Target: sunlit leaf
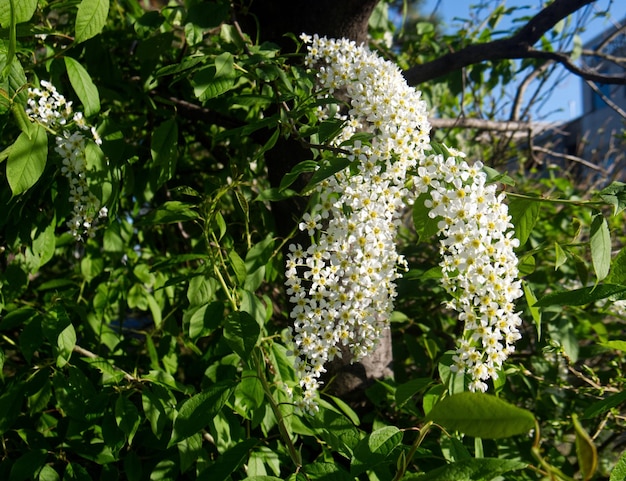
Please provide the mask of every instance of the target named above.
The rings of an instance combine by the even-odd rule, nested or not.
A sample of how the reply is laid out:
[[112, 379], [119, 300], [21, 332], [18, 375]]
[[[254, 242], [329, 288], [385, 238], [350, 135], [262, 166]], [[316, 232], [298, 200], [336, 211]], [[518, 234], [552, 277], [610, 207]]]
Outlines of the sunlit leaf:
[[7, 161], [6, 172], [7, 180], [14, 195], [18, 195], [24, 192], [33, 186], [39, 179], [43, 173], [46, 165], [48, 146], [48, 141], [47, 134], [44, 128], [38, 125], [34, 125], [31, 131], [30, 137], [25, 131], [21, 133], [11, 148]]
[[588, 304], [612, 296], [616, 296], [623, 297], [626, 292], [626, 286], [622, 285], [606, 284], [600, 284], [600, 285], [581, 288], [568, 291], [562, 291], [551, 293], [539, 299], [535, 304], [536, 307], [545, 307], [553, 305], [569, 305], [576, 306]]
[[76, 18], [75, 33], [75, 41], [79, 43], [83, 42], [99, 34], [105, 25], [109, 10], [109, 0], [82, 0], [79, 5]]
[[70, 57], [64, 57], [67, 73], [71, 84], [79, 99], [83, 105], [85, 116], [89, 117], [100, 112], [100, 99], [97, 87], [93, 82], [87, 70], [77, 61]]
[[602, 214], [596, 214], [593, 218], [591, 226], [590, 239], [591, 256], [594, 269], [598, 282], [603, 280], [608, 274], [611, 261], [611, 241], [608, 223]]
[[583, 480], [586, 481], [592, 478], [597, 468], [598, 460], [597, 450], [592, 440], [579, 421], [576, 414], [572, 414], [572, 419], [576, 434], [576, 439], [575, 443], [579, 466], [581, 472], [583, 476]]
[[402, 481], [415, 481], [419, 480], [428, 481], [488, 481], [500, 476], [505, 473], [526, 468], [527, 464], [522, 462], [510, 460], [493, 458], [476, 458], [461, 460], [443, 467], [430, 471], [425, 474], [418, 474], [405, 476]]
[[441, 425], [451, 431], [458, 431], [468, 435], [485, 439], [494, 439], [526, 434], [534, 427], [535, 421], [531, 412], [512, 405], [492, 395], [481, 393], [463, 392], [449, 396], [438, 402], [428, 414], [426, 419]]

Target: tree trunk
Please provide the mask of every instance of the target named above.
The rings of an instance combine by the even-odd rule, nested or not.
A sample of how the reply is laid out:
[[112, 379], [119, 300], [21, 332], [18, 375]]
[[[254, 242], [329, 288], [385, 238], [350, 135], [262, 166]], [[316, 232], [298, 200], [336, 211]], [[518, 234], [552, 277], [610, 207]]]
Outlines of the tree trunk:
[[[256, 17], [257, 23], [249, 16], [241, 20], [243, 26], [255, 38], [257, 32], [261, 41], [270, 41], [280, 45], [283, 50], [293, 49], [294, 42], [283, 35], [288, 32], [314, 34], [331, 38], [347, 38], [362, 44], [367, 41], [369, 18], [379, 0], [309, 0], [305, 1], [283, 0], [269, 0], [263, 2], [253, 1], [249, 14]], [[351, 356], [348, 351], [343, 353], [343, 358], [330, 362], [325, 378], [329, 382], [328, 391], [350, 402], [356, 407], [363, 407], [368, 403], [363, 391], [377, 379], [393, 376], [391, 338], [390, 330], [386, 329], [377, 349], [372, 355], [357, 363], [351, 363]], [[266, 153], [266, 160], [270, 181], [274, 187], [279, 185], [281, 179], [299, 162], [310, 158], [310, 152], [293, 139], [280, 138], [275, 147]], [[283, 236], [289, 235], [306, 208], [306, 199], [289, 200], [273, 204], [273, 210], [279, 234]], [[309, 238], [305, 236], [294, 240], [305, 245]], [[292, 186], [296, 189], [304, 187], [307, 179], [300, 179], [301, 184]], [[255, 31], [258, 24], [259, 32]]]

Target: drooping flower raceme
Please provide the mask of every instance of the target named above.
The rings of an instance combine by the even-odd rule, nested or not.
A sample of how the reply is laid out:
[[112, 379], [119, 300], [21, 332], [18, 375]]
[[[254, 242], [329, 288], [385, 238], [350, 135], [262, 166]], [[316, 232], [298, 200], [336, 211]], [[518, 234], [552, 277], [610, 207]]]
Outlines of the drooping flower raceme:
[[32, 120], [38, 122], [57, 134], [55, 138], [56, 144], [55, 150], [60, 156], [62, 160], [62, 166], [61, 171], [69, 182], [69, 200], [73, 207], [72, 216], [67, 222], [67, 226], [74, 237], [79, 240], [94, 236], [96, 220], [100, 217], [106, 217], [107, 213], [106, 207], [101, 206], [100, 200], [90, 191], [87, 176], [86, 144], [88, 140], [83, 132], [90, 131], [93, 141], [97, 144], [101, 144], [101, 140], [94, 127], [88, 126], [81, 112], [74, 112], [72, 108], [72, 102], [65, 99], [50, 82], [40, 81], [42, 88], [29, 88], [28, 93], [28, 106], [26, 112]]
[[463, 159], [464, 155], [453, 151], [452, 156], [432, 155], [418, 169], [418, 176], [429, 185], [429, 198], [424, 204], [430, 209], [429, 217], [439, 219], [438, 226], [441, 237], [440, 246], [443, 285], [454, 299], [448, 305], [460, 313], [459, 317], [464, 323], [464, 332], [459, 343], [452, 368], [458, 372], [471, 374], [470, 390], [487, 391], [486, 379], [496, 378], [504, 360], [514, 351], [514, 344], [521, 336], [518, 329], [521, 323], [520, 315], [515, 312], [514, 301], [523, 294], [518, 277], [517, 258], [513, 250], [520, 243], [512, 237], [512, 226], [503, 194], [496, 193], [496, 184], [487, 184], [487, 177], [480, 162], [470, 166]]
[[381, 59], [366, 49], [346, 40], [327, 40], [316, 36], [312, 40], [307, 58], [308, 65], [320, 64], [318, 77], [322, 91], [331, 92], [343, 88], [350, 102], [343, 130], [335, 141], [336, 145], [348, 139], [357, 131], [372, 133], [369, 143], [354, 142], [343, 145], [355, 174], [343, 170], [318, 185], [319, 202], [303, 219], [300, 228], [317, 235], [307, 249], [293, 244], [287, 262], [287, 287], [294, 307], [292, 311], [294, 350], [297, 358], [296, 367], [304, 393], [304, 408], [315, 409], [313, 398], [326, 362], [342, 354], [342, 346], [349, 351], [354, 362], [372, 352], [390, 316], [396, 294], [394, 280], [398, 277], [397, 266], [406, 264], [396, 251], [395, 238], [405, 200], [411, 194], [405, 187], [407, 171], [416, 168], [428, 145], [430, 127], [426, 115], [426, 106], [416, 91], [408, 86], [396, 66]]
[[[316, 67], [321, 96], [338, 91], [350, 102], [346, 112], [334, 114], [334, 118], [344, 120], [342, 131], [333, 142], [345, 152], [350, 166], [317, 185], [317, 203], [303, 218], [299, 228], [311, 236], [311, 246], [291, 245], [287, 261], [286, 278], [287, 292], [293, 305], [293, 350], [296, 357], [296, 369], [303, 392], [302, 407], [310, 411], [316, 408], [314, 398], [325, 363], [347, 351], [355, 362], [373, 351], [391, 314], [396, 293], [394, 281], [399, 277], [398, 267], [406, 267], [406, 262], [396, 251], [395, 238], [403, 209], [421, 194], [430, 193], [431, 216], [441, 218], [444, 285], [455, 298], [451, 305], [460, 312], [467, 327], [456, 358], [456, 369], [466, 371], [472, 376], [471, 389], [485, 390], [484, 380], [494, 375], [516, 338], [518, 319], [513, 313], [512, 300], [519, 296], [519, 286], [513, 282], [517, 274], [515, 257], [512, 252], [515, 242], [506, 231], [510, 227], [505, 206], [480, 171], [481, 165], [470, 166], [451, 157], [428, 156], [430, 127], [425, 104], [420, 98], [420, 93], [407, 85], [396, 65], [380, 58], [366, 48], [346, 40], [333, 40], [302, 35], [302, 39], [308, 44], [307, 65]], [[368, 141], [350, 140], [356, 132], [369, 134]], [[321, 110], [321, 119], [331, 115], [329, 110]], [[416, 173], [408, 190], [409, 175]], [[473, 295], [458, 295], [465, 290]]]

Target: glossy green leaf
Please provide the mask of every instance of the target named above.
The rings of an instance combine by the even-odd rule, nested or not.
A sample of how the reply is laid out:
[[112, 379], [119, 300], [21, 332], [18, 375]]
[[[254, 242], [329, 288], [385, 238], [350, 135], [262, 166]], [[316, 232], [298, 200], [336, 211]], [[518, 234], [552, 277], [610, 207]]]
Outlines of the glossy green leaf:
[[590, 239], [591, 256], [598, 283], [607, 277], [609, 271], [611, 260], [611, 242], [610, 233], [607, 221], [602, 214], [596, 214], [593, 218], [591, 226]]
[[98, 90], [86, 69], [77, 61], [70, 57], [64, 57], [64, 61], [69, 79], [72, 86], [84, 108], [85, 117], [89, 117], [96, 114], [100, 111], [100, 99]]
[[260, 338], [261, 330], [258, 322], [248, 312], [242, 311], [232, 312], [225, 320], [224, 325], [224, 338], [233, 351], [239, 355], [242, 359], [247, 360]]
[[109, 10], [109, 0], [82, 0], [79, 5], [76, 18], [75, 31], [75, 41], [79, 43], [83, 42], [101, 33], [106, 23]]
[[568, 291], [553, 292], [539, 299], [535, 304], [536, 307], [545, 307], [555, 305], [569, 305], [576, 306], [588, 304], [612, 296], [619, 296], [621, 299], [626, 293], [626, 286], [622, 285], [606, 284], [600, 284], [600, 285], [581, 288]]
[[213, 385], [183, 402], [174, 421], [174, 425], [172, 435], [168, 446], [172, 446], [179, 441], [188, 437], [198, 432], [202, 429], [217, 415], [233, 392], [234, 387], [232, 383], [222, 383]]
[[486, 439], [494, 439], [526, 434], [535, 426], [535, 419], [531, 412], [512, 405], [492, 395], [481, 393], [463, 392], [449, 396], [438, 402], [428, 414], [426, 419], [434, 422], [451, 431], [458, 431], [471, 436]]
[[598, 459], [597, 450], [592, 440], [581, 424], [576, 414], [572, 414], [572, 419], [574, 426], [576, 435], [576, 439], [575, 443], [580, 472], [581, 472], [584, 481], [587, 481], [591, 479], [595, 473], [598, 463]]
[[461, 460], [443, 467], [430, 471], [425, 474], [418, 474], [406, 476], [402, 479], [406, 481], [488, 481], [500, 476], [505, 473], [526, 468], [527, 464], [522, 462], [510, 460], [494, 458], [476, 458]]
[[403, 432], [394, 426], [386, 426], [373, 432], [358, 443], [354, 450], [350, 471], [355, 477], [366, 471], [372, 469], [385, 462], [396, 461], [391, 454], [401, 443], [403, 438]]
[[8, 183], [14, 195], [18, 195], [24, 192], [34, 185], [39, 179], [44, 171], [46, 164], [48, 149], [48, 138], [45, 129], [41, 126], [37, 125], [33, 125], [30, 136], [25, 132], [21, 133], [11, 148], [8, 158], [6, 168], [6, 174]]
[[538, 219], [541, 207], [540, 202], [528, 199], [510, 198], [509, 201], [509, 210], [515, 230], [515, 237], [520, 241], [520, 245], [524, 245], [528, 239], [533, 228]]

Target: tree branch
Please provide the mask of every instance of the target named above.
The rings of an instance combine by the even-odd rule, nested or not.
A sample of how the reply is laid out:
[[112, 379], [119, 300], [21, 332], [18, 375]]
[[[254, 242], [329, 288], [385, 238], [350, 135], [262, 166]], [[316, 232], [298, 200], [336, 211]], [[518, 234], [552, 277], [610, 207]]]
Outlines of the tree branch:
[[626, 77], [619, 76], [604, 75], [575, 66], [568, 54], [556, 52], [543, 52], [532, 47], [548, 31], [560, 21], [595, 0], [556, 0], [542, 10], [513, 36], [484, 43], [470, 45], [462, 49], [445, 55], [439, 58], [421, 65], [415, 66], [405, 71], [404, 75], [409, 85], [414, 85], [437, 78], [467, 66], [490, 60], [536, 58], [556, 61], [573, 73], [585, 79], [603, 83], [620, 84], [626, 84]]
[[538, 126], [529, 122], [517, 121], [502, 121], [473, 118], [457, 118], [453, 119], [447, 118], [432, 118], [428, 120], [433, 128], [464, 128], [491, 131], [505, 132], [528, 131]]

